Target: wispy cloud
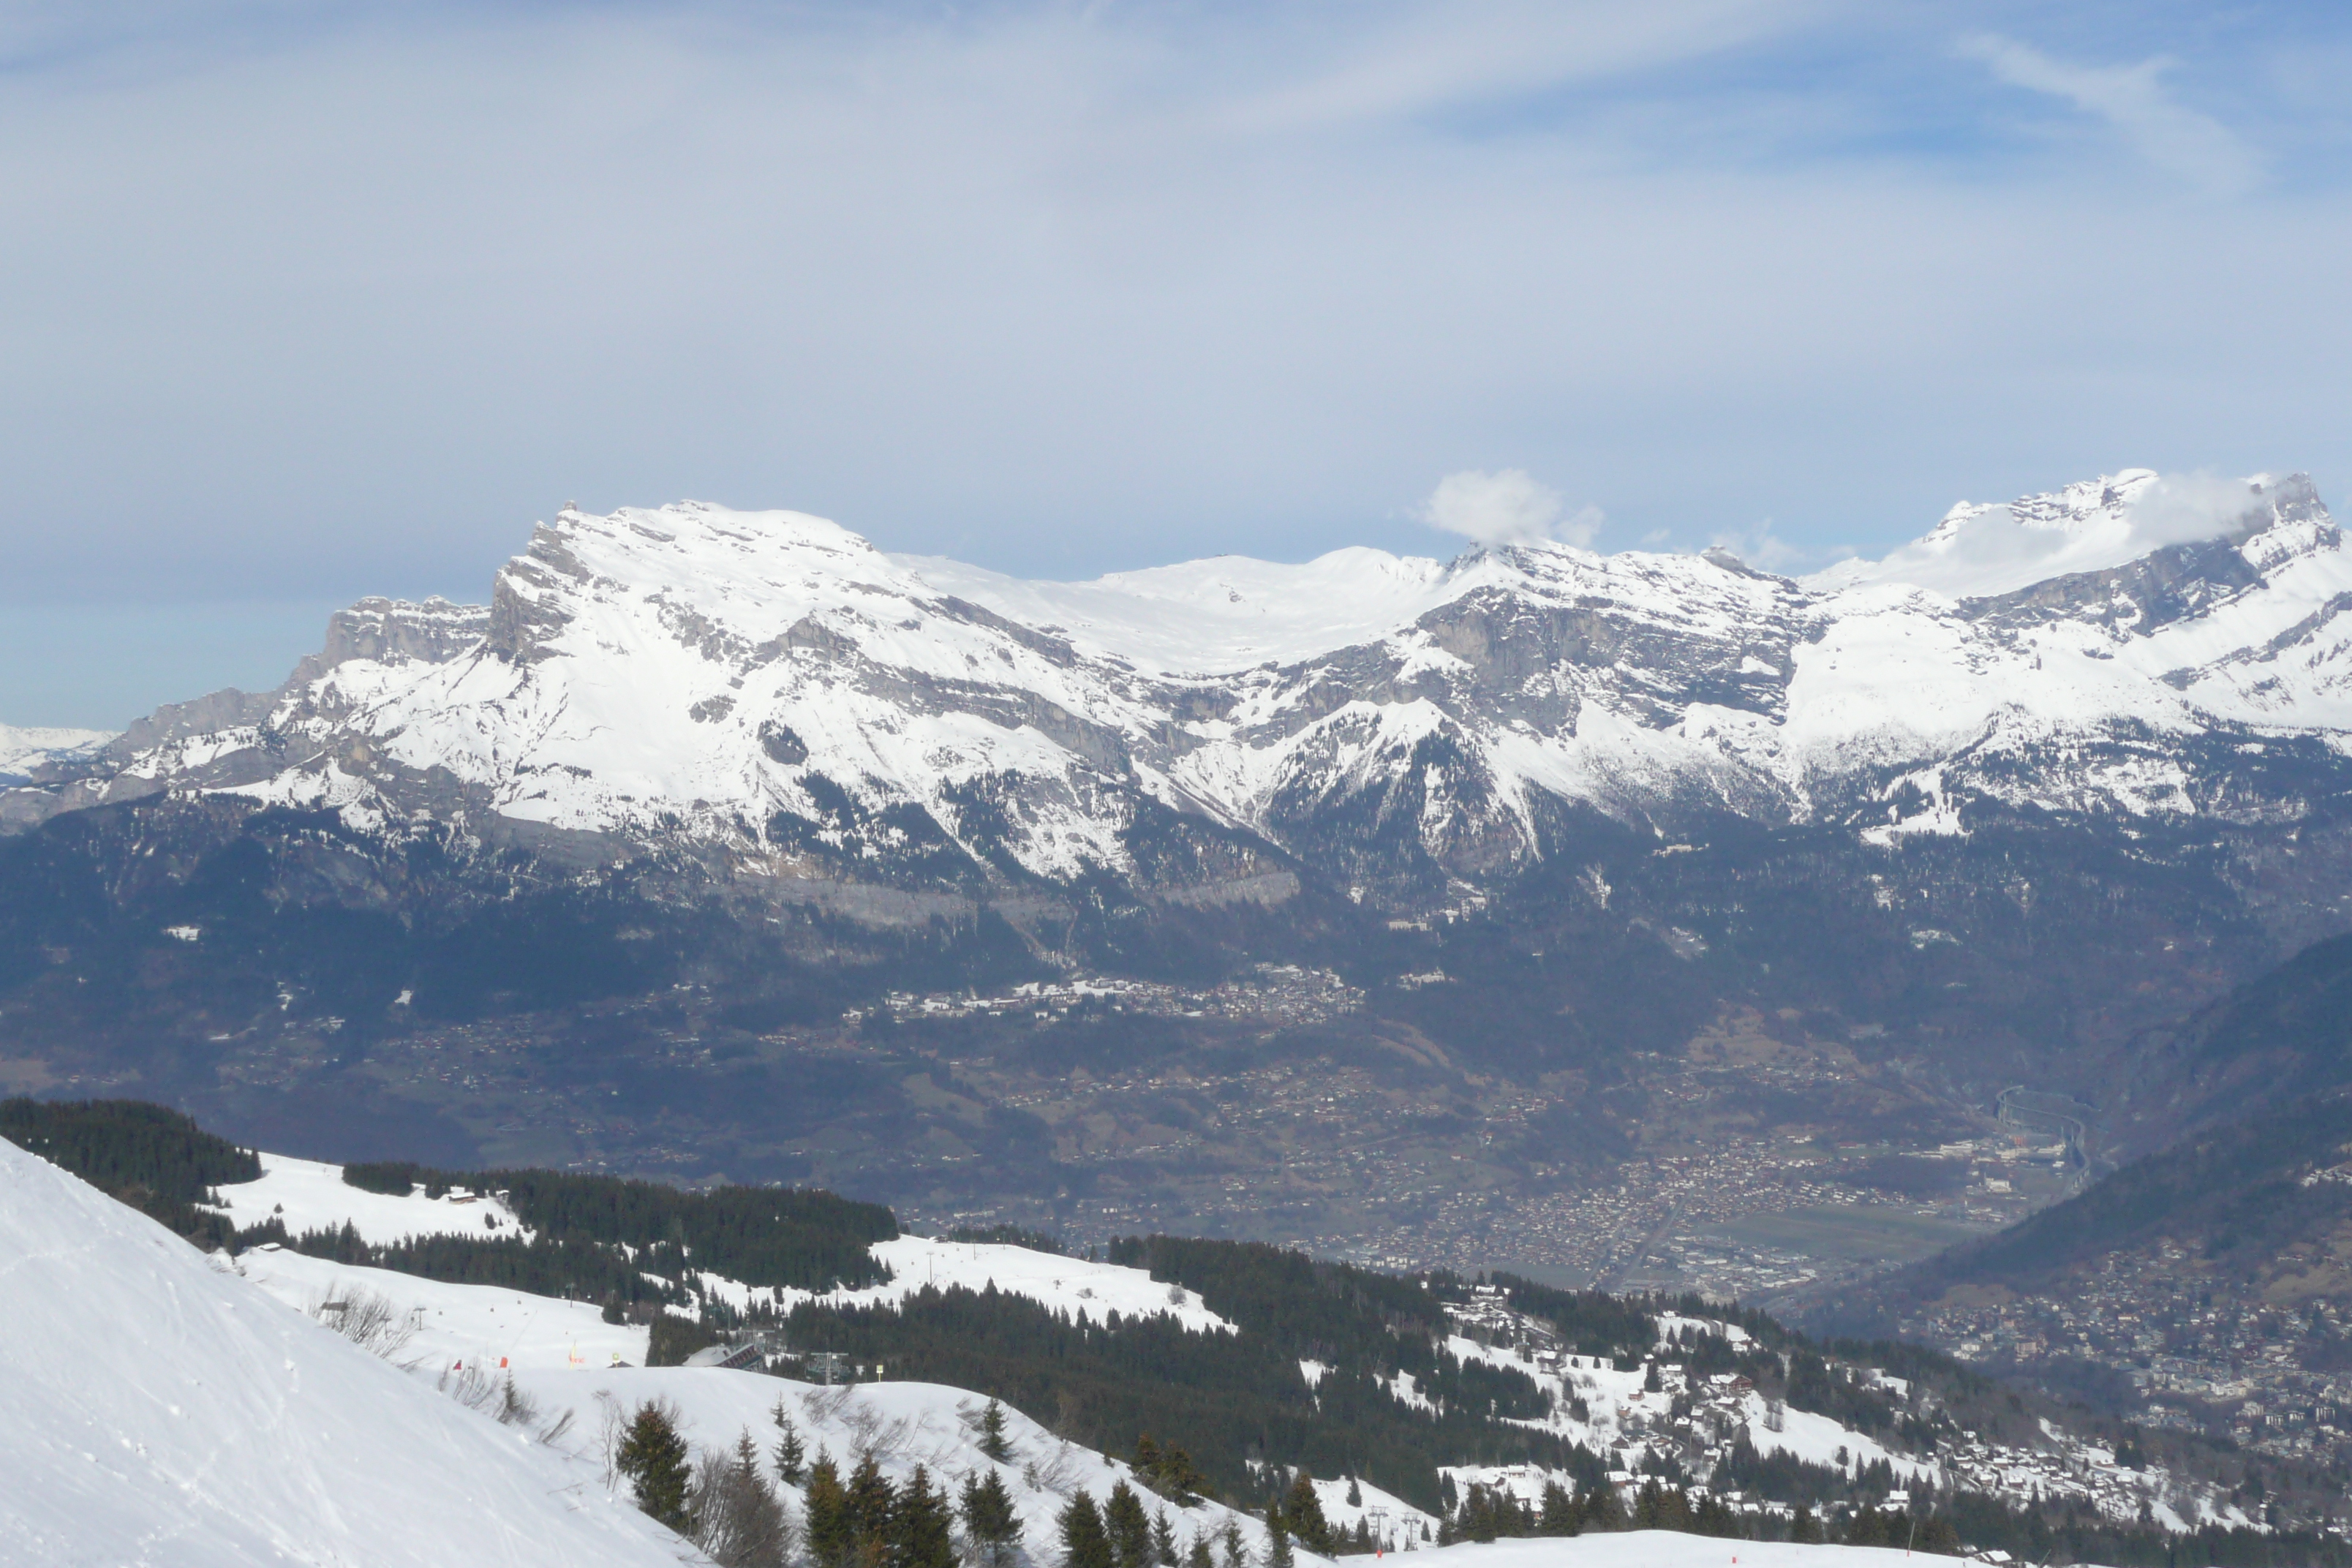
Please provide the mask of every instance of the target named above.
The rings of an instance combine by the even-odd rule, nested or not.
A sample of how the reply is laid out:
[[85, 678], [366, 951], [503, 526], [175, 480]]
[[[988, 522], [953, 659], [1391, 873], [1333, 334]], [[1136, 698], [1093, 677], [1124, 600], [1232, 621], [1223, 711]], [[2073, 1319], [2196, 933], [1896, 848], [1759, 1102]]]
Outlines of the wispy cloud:
[[1444, 476], [1416, 515], [1431, 526], [1489, 544], [1515, 544], [1549, 541], [1589, 547], [1605, 519], [1598, 508], [1588, 505], [1568, 515], [1560, 494], [1516, 468], [1495, 471], [1464, 470]]
[[[606, 0], [589, 5], [257, 0], [14, 9], [0, 4], [0, 291], [10, 370], [0, 384], [0, 608], [67, 597], [320, 599], [373, 592], [478, 594], [533, 519], [568, 497], [599, 508], [688, 497], [826, 511], [891, 547], [1066, 576], [1228, 550], [1297, 559], [1351, 542], [1427, 549], [1413, 507], [1470, 460], [1575, 481], [1541, 527], [1574, 538], [1582, 500], [1608, 509], [1606, 539], [1704, 542], [1723, 520], [1773, 515], [1790, 550], [1840, 538], [1876, 553], [1923, 531], [1955, 493], [2048, 489], [2127, 454], [2168, 468], [2308, 467], [2333, 496], [2352, 478], [2336, 369], [2352, 356], [2352, 205], [2327, 97], [2242, 94], [2216, 117], [2258, 132], [2276, 172], [2191, 113], [2189, 67], [2083, 73], [1999, 40], [1957, 60], [1948, 9], [1829, 0], [1274, 0], [1274, 4]], [[2188, 27], [2178, 8], [2076, 17], [2063, 58], [2195, 60], [2195, 82], [2275, 83], [2267, 63], [2352, 30], [2322, 16]], [[2018, 163], [2001, 123], [2017, 107], [1986, 66], [2072, 92], [2035, 101], [2100, 145], [2123, 123], [2191, 179], [2116, 181], [2108, 156]], [[0, 660], [0, 719], [10, 691], [61, 679], [39, 660]], [[1473, 528], [1524, 527], [1525, 511], [1468, 508]], [[188, 695], [163, 668], [153, 699]]]
[[1332, 29], [1328, 55], [1306, 61], [1286, 79], [1239, 102], [1234, 112], [1238, 122], [1264, 128], [1368, 121], [1512, 97], [1735, 52], [1764, 37], [1788, 34], [1819, 18], [1826, 8], [1822, 0], [1658, 0], [1634, 6], [1606, 0], [1472, 0], [1442, 7], [1394, 6], [1379, 24], [1360, 31]]
[[1725, 552], [1747, 564], [1772, 573], [1785, 573], [1811, 559], [1810, 553], [1776, 534], [1772, 518], [1763, 518], [1750, 529], [1717, 531], [1710, 539], [1709, 551]]
[[2143, 159], [2214, 195], [2235, 195], [2253, 188], [2263, 177], [2263, 159], [2236, 134], [2214, 119], [2181, 104], [2168, 91], [2164, 79], [2177, 62], [2159, 57], [2124, 66], [2079, 66], [2060, 61], [2023, 43], [1996, 35], [1979, 35], [1962, 40], [1960, 52], [1987, 65], [2000, 81], [2066, 100], [2080, 110], [2105, 121]]

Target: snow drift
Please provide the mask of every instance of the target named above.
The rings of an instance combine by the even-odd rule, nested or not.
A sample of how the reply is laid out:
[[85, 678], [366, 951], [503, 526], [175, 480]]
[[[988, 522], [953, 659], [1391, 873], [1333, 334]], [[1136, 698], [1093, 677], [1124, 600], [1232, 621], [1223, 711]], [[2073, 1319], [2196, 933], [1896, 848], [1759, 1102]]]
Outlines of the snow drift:
[[250, 1287], [153, 1223], [9, 1142], [0, 1143], [0, 1563], [229, 1568], [270, 1562], [320, 1565], [576, 1564], [661, 1568], [691, 1554], [678, 1540], [604, 1489], [596, 1468], [530, 1442]]

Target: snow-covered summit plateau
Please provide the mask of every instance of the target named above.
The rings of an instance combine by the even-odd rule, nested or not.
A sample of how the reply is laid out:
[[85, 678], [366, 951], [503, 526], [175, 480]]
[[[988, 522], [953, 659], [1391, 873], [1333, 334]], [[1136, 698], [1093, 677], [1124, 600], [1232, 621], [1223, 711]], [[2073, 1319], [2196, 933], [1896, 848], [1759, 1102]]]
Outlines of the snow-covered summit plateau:
[[1296, 565], [1223, 557], [1073, 584], [1023, 582], [951, 562], [891, 555], [825, 520], [686, 502], [597, 517], [567, 507], [497, 574], [488, 608], [370, 601], [336, 617], [326, 649], [266, 698], [227, 692], [149, 719], [79, 766], [0, 797], [0, 825], [23, 826], [75, 807], [161, 793], [338, 812], [347, 830], [394, 839], [434, 831], [462, 847], [521, 847], [586, 870], [657, 849], [877, 919], [929, 891], [1115, 875], [1143, 896], [1183, 902], [1282, 901], [1308, 864], [1401, 904], [1539, 858], [1579, 811], [1669, 835], [1708, 816], [1842, 825], [1874, 841], [1968, 831], [1968, 810], [2294, 816], [2294, 802], [2246, 779], [2239, 759], [2284, 744], [2332, 770], [2352, 727], [2352, 556], [2307, 479], [2186, 486], [2139, 469], [1992, 508], [1962, 506], [1905, 551], [1795, 581], [1720, 555], [1603, 554], [1557, 543], [1481, 546], [1446, 563], [1351, 548]]

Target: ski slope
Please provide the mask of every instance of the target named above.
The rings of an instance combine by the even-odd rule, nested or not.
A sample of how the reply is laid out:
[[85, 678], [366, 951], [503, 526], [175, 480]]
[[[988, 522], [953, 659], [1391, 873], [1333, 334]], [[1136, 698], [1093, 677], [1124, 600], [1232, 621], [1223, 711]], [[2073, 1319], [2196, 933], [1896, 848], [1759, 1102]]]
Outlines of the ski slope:
[[254, 1248], [239, 1256], [235, 1266], [237, 1272], [268, 1295], [298, 1311], [315, 1317], [322, 1304], [370, 1293], [393, 1306], [408, 1338], [391, 1359], [435, 1371], [478, 1363], [493, 1372], [501, 1368], [545, 1370], [610, 1367], [616, 1360], [642, 1365], [650, 1331], [642, 1325], [605, 1323], [595, 1303], [562, 1300], [490, 1286], [446, 1283], [394, 1271], [341, 1264], [284, 1249]]
[[[824, 1294], [782, 1289], [772, 1294], [787, 1305], [812, 1300], [844, 1307], [894, 1305], [924, 1288], [994, 1289], [1033, 1300], [1059, 1314], [1102, 1322], [1112, 1310], [1123, 1317], [1168, 1316], [1191, 1331], [1234, 1331], [1234, 1325], [1205, 1307], [1198, 1293], [1153, 1279], [1146, 1270], [998, 1244], [974, 1244], [903, 1236], [871, 1247], [871, 1256], [889, 1268], [893, 1278], [879, 1285]], [[727, 1280], [720, 1287], [752, 1295]]]
[[660, 1568], [698, 1557], [600, 1484], [600, 1467], [532, 1443], [257, 1291], [150, 1220], [15, 1145], [0, 1140], [0, 1563], [9, 1568], [247, 1568], [258, 1563], [436, 1568], [563, 1563], [568, 1568]]
[[350, 1223], [370, 1244], [385, 1245], [415, 1236], [489, 1234], [530, 1237], [510, 1210], [492, 1195], [454, 1193], [435, 1200], [418, 1192], [400, 1196], [365, 1191], [344, 1183], [342, 1165], [261, 1152], [262, 1175], [257, 1181], [219, 1187], [224, 1210], [241, 1229], [280, 1218], [290, 1237], [311, 1231], [334, 1231]]

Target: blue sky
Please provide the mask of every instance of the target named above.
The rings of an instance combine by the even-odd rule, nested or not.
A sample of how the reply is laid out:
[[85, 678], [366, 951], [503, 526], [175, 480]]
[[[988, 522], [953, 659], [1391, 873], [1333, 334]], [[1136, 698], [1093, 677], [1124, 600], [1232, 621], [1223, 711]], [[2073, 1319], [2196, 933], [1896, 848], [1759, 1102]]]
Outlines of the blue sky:
[[1025, 574], [1078, 575], [1229, 550], [1296, 560], [1349, 542], [1444, 554], [1459, 543], [1424, 521], [1447, 475], [1514, 470], [1597, 548], [1736, 546], [1786, 571], [1899, 543], [1961, 498], [1999, 499], [2129, 465], [2232, 474], [2301, 468], [2346, 495], [2352, 24], [2338, 7], [1654, 0], [1644, 5], [344, 5], [0, 8], [0, 721], [107, 725], [220, 684], [270, 685], [316, 640], [327, 606], [368, 593], [481, 598], [494, 569], [564, 500], [601, 509], [688, 497], [824, 512], [893, 549], [953, 554]]

